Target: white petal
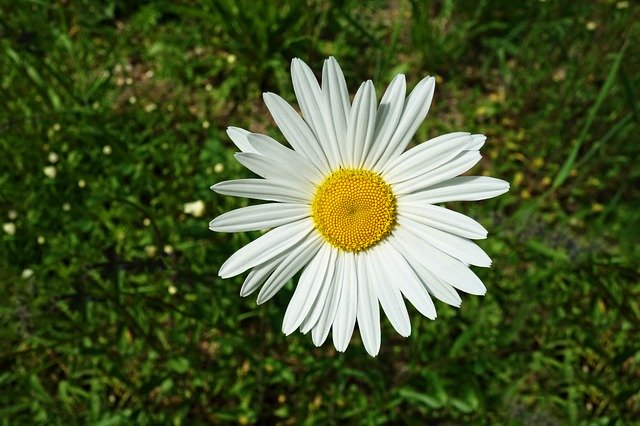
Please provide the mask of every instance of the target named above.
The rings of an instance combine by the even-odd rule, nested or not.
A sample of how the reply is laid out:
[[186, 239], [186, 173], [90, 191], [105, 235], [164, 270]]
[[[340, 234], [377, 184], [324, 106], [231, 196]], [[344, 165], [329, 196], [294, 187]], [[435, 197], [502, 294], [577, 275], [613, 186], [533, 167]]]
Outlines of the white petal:
[[408, 253], [418, 262], [435, 275], [452, 286], [471, 294], [482, 295], [486, 294], [486, 289], [481, 281], [468, 267], [458, 260], [434, 247], [411, 232], [406, 227], [398, 226], [393, 235], [403, 246]]
[[356, 258], [357, 262], [358, 298], [357, 319], [358, 326], [363, 343], [366, 350], [370, 355], [375, 357], [379, 352], [381, 341], [380, 318], [379, 305], [375, 290], [376, 277], [369, 274], [373, 269], [372, 261], [367, 251], [358, 254]]
[[487, 138], [485, 135], [479, 134], [474, 134], [473, 136], [472, 134], [473, 140], [473, 142], [467, 146], [466, 150], [480, 150], [480, 149], [484, 144]]
[[227, 278], [235, 276], [280, 254], [297, 244], [310, 233], [313, 227], [312, 221], [308, 219], [302, 220], [281, 226], [272, 230], [246, 245], [234, 253], [221, 267], [218, 275], [223, 278]]
[[244, 282], [239, 293], [243, 298], [251, 294], [265, 282], [267, 278], [283, 260], [285, 256], [281, 254], [251, 269]]
[[379, 246], [375, 246], [370, 250], [375, 275], [379, 277], [376, 288], [376, 294], [384, 311], [395, 330], [401, 335], [405, 337], [409, 336], [411, 331], [411, 326], [407, 310], [400, 291], [396, 284], [396, 277], [391, 276], [387, 268], [387, 261]]
[[399, 215], [405, 216], [417, 222], [451, 233], [467, 238], [474, 239], [483, 239], [487, 237], [487, 230], [478, 222], [463, 214], [448, 209], [423, 202], [405, 202], [406, 197], [398, 199], [398, 211]]
[[300, 326], [301, 332], [306, 334], [309, 331], [316, 325], [327, 303], [327, 299], [332, 292], [334, 280], [334, 275], [336, 271], [336, 264], [339, 250], [329, 245], [324, 245], [330, 249], [330, 258], [327, 266], [328, 268], [322, 281], [320, 290], [315, 300], [311, 309], [304, 319]]
[[291, 249], [287, 255], [278, 266], [264, 284], [259, 293], [257, 299], [257, 304], [261, 304], [267, 301], [275, 295], [294, 275], [308, 263], [317, 252], [322, 244], [321, 238], [317, 233], [313, 233]]
[[301, 191], [306, 193], [311, 199], [315, 191], [313, 183], [313, 177], [305, 174], [302, 170], [297, 169], [292, 165], [286, 166], [282, 163], [260, 154], [252, 153], [236, 153], [235, 157], [243, 166], [262, 177], [271, 180], [289, 182], [293, 186]]
[[333, 274], [333, 269], [329, 263], [331, 259], [331, 246], [327, 244], [323, 244], [317, 253], [304, 270], [296, 287], [285, 314], [282, 329], [284, 334], [288, 335], [298, 328], [303, 321], [309, 314], [317, 299], [326, 275], [330, 273]]
[[320, 144], [306, 123], [286, 101], [279, 96], [273, 93], [264, 93], [263, 98], [266, 105], [274, 119], [277, 125], [287, 140], [295, 150], [310, 160], [318, 169], [324, 173], [329, 172], [330, 168], [326, 157]]
[[328, 296], [319, 318], [312, 330], [312, 340], [315, 345], [319, 346], [323, 344], [327, 337], [332, 324], [334, 320], [339, 303], [343, 284], [342, 279], [344, 275], [344, 269], [346, 260], [344, 252], [339, 251], [336, 260], [336, 266]]
[[412, 256], [408, 252], [404, 252], [403, 255], [429, 293], [439, 300], [454, 307], [460, 307], [462, 301], [459, 295], [453, 286], [436, 276]]
[[309, 127], [314, 134], [326, 156], [327, 148], [331, 148], [331, 146], [323, 146], [329, 139], [329, 133], [326, 126], [324, 114], [327, 109], [324, 104], [324, 99], [320, 88], [311, 68], [300, 59], [294, 58], [291, 62], [291, 79], [293, 82], [293, 89], [296, 95], [303, 116]]
[[491, 259], [483, 250], [470, 240], [427, 226], [404, 216], [398, 216], [398, 224], [405, 227], [417, 236], [439, 250], [467, 264], [484, 267], [489, 267], [491, 264]]
[[407, 97], [401, 118], [383, 154], [374, 167], [378, 170], [384, 169], [388, 161], [392, 160], [399, 156], [404, 150], [427, 115], [433, 97], [435, 85], [435, 79], [432, 77], [426, 77], [418, 83], [410, 95]]
[[332, 118], [327, 107], [320, 87], [311, 69], [301, 59], [293, 58], [291, 65], [291, 72], [294, 89], [299, 105], [303, 113], [304, 118], [320, 143], [327, 159], [331, 158], [334, 154], [334, 148], [337, 144], [337, 141], [331, 141], [331, 137], [335, 137], [331, 123]]
[[251, 133], [241, 128], [231, 126], [227, 128], [227, 134], [234, 144], [239, 148], [241, 152], [255, 152], [255, 149], [251, 145], [247, 139], [247, 135]]
[[406, 83], [404, 75], [400, 74], [395, 77], [386, 90], [381, 100], [380, 105], [377, 111], [376, 124], [376, 128], [374, 132], [374, 140], [365, 160], [364, 167], [371, 170], [380, 157], [384, 152], [396, 129], [397, 124], [401, 117], [404, 105], [406, 90]]
[[343, 273], [343, 280], [342, 290], [335, 318], [332, 325], [333, 331], [332, 335], [335, 348], [340, 352], [344, 352], [349, 344], [355, 326], [358, 300], [358, 287], [356, 265], [355, 255], [352, 253], [346, 253], [346, 264]]
[[463, 176], [453, 178], [430, 187], [423, 191], [410, 194], [403, 197], [403, 201], [410, 202], [423, 202], [432, 204], [444, 202], [457, 201], [476, 201], [495, 197], [501, 195], [509, 190], [509, 183], [502, 180], [490, 177], [480, 176]]
[[450, 161], [431, 171], [424, 174], [397, 184], [392, 186], [396, 194], [401, 195], [407, 194], [425, 189], [431, 186], [457, 176], [471, 169], [481, 158], [481, 156], [478, 151], [464, 151]]
[[304, 192], [292, 186], [291, 182], [276, 180], [254, 179], [241, 179], [221, 182], [212, 186], [211, 189], [219, 194], [230, 195], [269, 201], [274, 201], [288, 203], [309, 203], [311, 199], [308, 192]]
[[437, 315], [435, 307], [430, 297], [428, 292], [406, 260], [390, 243], [385, 241], [381, 245], [381, 250], [387, 262], [386, 265], [391, 276], [395, 277], [395, 282], [402, 293], [413, 305], [420, 313], [430, 319], [435, 319]]
[[361, 85], [355, 96], [348, 123], [347, 137], [345, 142], [347, 158], [343, 159], [349, 167], [358, 168], [363, 164], [364, 157], [370, 148], [371, 143], [375, 126], [376, 110], [376, 96], [374, 87], [372, 82], [369, 80]]
[[209, 225], [210, 229], [217, 232], [238, 232], [251, 231], [272, 228], [302, 219], [310, 216], [310, 210], [309, 205], [303, 204], [271, 203], [265, 204], [254, 205], [233, 210], [225, 213], [212, 220]]
[[305, 157], [299, 153], [286, 147], [269, 136], [253, 133], [247, 136], [250, 143], [257, 152], [263, 155], [286, 165], [291, 168], [299, 171], [305, 176], [312, 177], [312, 183], [319, 183], [324, 177], [322, 173]]
[[325, 102], [325, 107], [329, 109], [330, 113], [325, 117], [325, 121], [329, 134], [329, 141], [332, 147], [331, 154], [328, 150], [327, 155], [332, 169], [336, 169], [341, 162], [341, 154], [340, 147], [345, 141], [347, 130], [347, 123], [350, 112], [350, 102], [346, 82], [343, 74], [336, 60], [332, 56], [324, 62], [322, 81], [322, 90]]
[[405, 152], [401, 155], [388, 163], [383, 171], [383, 176], [387, 182], [396, 183], [422, 175], [452, 159], [466, 148], [474, 140], [470, 134], [462, 132], [458, 132], [440, 136], [424, 142], [417, 146]]

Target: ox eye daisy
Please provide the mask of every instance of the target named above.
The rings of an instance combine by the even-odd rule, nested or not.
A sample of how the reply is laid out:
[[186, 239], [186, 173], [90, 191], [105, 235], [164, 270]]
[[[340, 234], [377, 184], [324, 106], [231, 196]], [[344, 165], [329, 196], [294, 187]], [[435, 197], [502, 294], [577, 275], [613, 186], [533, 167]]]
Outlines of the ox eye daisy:
[[487, 289], [469, 266], [489, 267], [492, 260], [472, 240], [487, 238], [487, 231], [475, 220], [436, 204], [452, 201], [474, 201], [494, 197], [507, 191], [510, 185], [502, 180], [481, 176], [458, 176], [472, 168], [481, 159], [479, 152], [486, 138], [482, 135], [459, 132], [438, 136], [404, 152], [429, 109], [436, 82], [431, 76], [421, 80], [407, 97], [404, 75], [395, 77], [378, 103], [372, 81], [363, 82], [351, 103], [342, 70], [332, 57], [324, 62], [320, 84], [307, 64], [294, 58], [291, 69], [293, 85], [302, 116], [277, 94], [264, 93], [264, 101], [291, 148], [269, 137], [231, 126], [226, 132], [239, 150], [235, 158], [261, 178], [224, 181], [211, 187], [216, 193], [267, 201], [222, 214], [210, 223], [210, 229], [221, 233], [271, 229], [233, 254], [220, 268], [219, 275], [226, 279], [249, 271], [239, 292], [244, 297], [258, 290], [257, 303], [264, 303], [280, 291], [288, 281], [301, 272], [283, 320], [283, 332], [288, 335], [296, 330], [310, 334], [315, 346], [323, 345], [330, 333], [337, 351], [346, 351], [356, 325], [367, 353], [377, 356], [381, 346], [380, 307], [399, 335], [409, 336], [411, 329], [405, 298], [424, 316], [435, 320], [436, 312], [432, 297], [457, 308], [461, 303], [459, 291], [483, 296]]

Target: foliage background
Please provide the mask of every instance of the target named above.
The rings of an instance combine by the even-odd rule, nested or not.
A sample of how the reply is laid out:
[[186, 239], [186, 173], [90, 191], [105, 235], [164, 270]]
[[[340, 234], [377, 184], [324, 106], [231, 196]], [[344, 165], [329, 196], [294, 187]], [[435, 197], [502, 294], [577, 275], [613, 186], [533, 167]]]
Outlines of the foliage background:
[[[0, 274], [3, 296], [0, 305], [0, 424], [6, 424], [370, 424], [629, 424], [640, 418], [640, 287], [639, 148], [640, 36], [638, 4], [632, 1], [396, 0], [392, 1], [110, 0], [2, 0], [0, 4]], [[412, 336], [404, 340], [383, 322], [383, 349], [377, 359], [367, 356], [356, 334], [346, 354], [336, 354], [329, 343], [316, 349], [306, 335], [283, 336], [279, 330], [292, 287], [262, 307], [237, 295], [243, 277], [221, 281], [216, 272], [225, 258], [256, 235], [215, 234], [206, 229], [210, 218], [248, 202], [219, 196], [208, 190], [212, 183], [248, 175], [233, 159], [233, 148], [223, 131], [229, 124], [279, 136], [260, 98], [268, 89], [294, 100], [288, 69], [291, 57], [301, 57], [317, 71], [329, 54], [340, 60], [352, 92], [362, 80], [373, 78], [380, 92], [396, 73], [405, 72], [411, 85], [428, 73], [438, 77], [434, 106], [414, 142], [448, 131], [466, 130], [490, 136], [474, 174], [490, 174], [511, 182], [512, 190], [498, 199], [452, 206], [480, 220], [491, 232], [482, 245], [495, 260], [491, 270], [476, 270], [489, 288], [486, 298], [466, 297], [460, 310], [438, 304], [439, 319], [431, 322], [412, 311]], [[204, 216], [185, 213], [184, 203], [203, 200]]]

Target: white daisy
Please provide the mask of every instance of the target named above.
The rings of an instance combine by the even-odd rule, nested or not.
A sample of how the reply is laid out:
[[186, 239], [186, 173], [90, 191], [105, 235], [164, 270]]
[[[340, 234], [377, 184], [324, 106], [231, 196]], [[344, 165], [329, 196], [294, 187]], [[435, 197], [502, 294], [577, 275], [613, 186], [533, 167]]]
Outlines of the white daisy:
[[427, 141], [403, 153], [428, 111], [434, 92], [434, 77], [423, 78], [407, 98], [404, 75], [395, 76], [377, 106], [375, 88], [370, 80], [362, 84], [351, 103], [342, 71], [334, 58], [324, 62], [321, 86], [309, 67], [301, 60], [293, 59], [291, 69], [294, 90], [304, 119], [289, 104], [276, 94], [264, 93], [264, 100], [276, 123], [293, 149], [289, 149], [270, 137], [230, 126], [227, 133], [241, 152], [236, 154], [237, 161], [263, 178], [225, 181], [211, 187], [217, 193], [269, 201], [222, 214], [210, 223], [210, 229], [220, 232], [236, 232], [272, 229], [233, 254], [220, 268], [219, 276], [229, 278], [250, 270], [240, 291], [244, 297], [261, 288], [256, 301], [260, 304], [270, 299], [298, 272], [302, 272], [284, 317], [283, 332], [288, 335], [297, 329], [311, 334], [314, 344], [320, 347], [332, 329], [333, 343], [338, 351], [345, 351], [357, 323], [365, 349], [374, 357], [379, 351], [381, 340], [379, 304], [397, 332], [403, 336], [410, 335], [410, 322], [403, 296], [424, 316], [435, 320], [436, 312], [431, 296], [453, 306], [459, 307], [462, 301], [456, 290], [478, 295], [485, 294], [486, 288], [468, 265], [488, 267], [492, 260], [471, 240], [487, 238], [487, 230], [468, 216], [434, 205], [442, 202], [479, 200], [494, 197], [508, 191], [508, 183], [491, 177], [457, 176], [473, 167], [481, 158], [479, 150], [487, 137], [460, 132], [443, 135]]

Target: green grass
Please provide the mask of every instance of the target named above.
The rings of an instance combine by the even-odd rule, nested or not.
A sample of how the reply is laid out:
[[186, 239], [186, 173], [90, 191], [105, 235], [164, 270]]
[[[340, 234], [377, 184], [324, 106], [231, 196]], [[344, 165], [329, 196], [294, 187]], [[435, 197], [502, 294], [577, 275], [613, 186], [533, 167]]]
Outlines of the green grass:
[[[3, 293], [0, 310], [0, 424], [381, 424], [630, 424], [640, 418], [640, 213], [639, 125], [640, 121], [640, 10], [636, 3], [619, 1], [373, 1], [362, 4], [354, 0], [273, 2], [196, 0], [129, 2], [118, 0], [24, 1], [0, 5], [0, 223], [0, 277]], [[341, 61], [352, 94], [360, 82], [373, 77], [379, 93], [397, 72], [405, 72], [411, 86], [427, 73], [439, 77], [434, 104], [414, 142], [457, 129], [488, 134], [483, 160], [473, 172], [509, 180], [513, 189], [499, 199], [450, 206], [478, 219], [491, 231], [481, 246], [495, 259], [491, 270], [476, 270], [489, 289], [485, 297], [464, 296], [461, 310], [437, 303], [438, 320], [428, 321], [411, 308], [412, 337], [401, 339], [384, 320], [381, 355], [369, 358], [356, 334], [346, 354], [337, 354], [329, 343], [316, 349], [307, 335], [282, 336], [280, 328], [293, 283], [264, 306], [238, 296], [242, 277], [221, 281], [216, 274], [225, 258], [256, 235], [215, 234], [207, 229], [209, 219], [248, 202], [214, 194], [210, 184], [249, 175], [233, 158], [234, 148], [223, 131], [231, 124], [280, 137], [261, 100], [262, 91], [275, 91], [294, 101], [288, 70], [291, 57], [301, 57], [316, 71], [329, 54]], [[185, 214], [183, 204], [197, 200], [207, 203], [203, 217]], [[45, 167], [55, 166], [56, 178], [46, 177]]]

